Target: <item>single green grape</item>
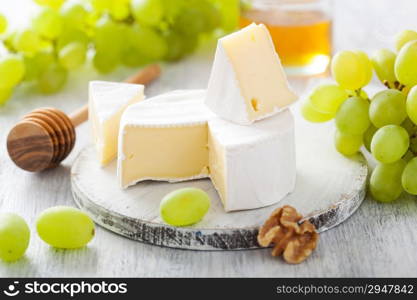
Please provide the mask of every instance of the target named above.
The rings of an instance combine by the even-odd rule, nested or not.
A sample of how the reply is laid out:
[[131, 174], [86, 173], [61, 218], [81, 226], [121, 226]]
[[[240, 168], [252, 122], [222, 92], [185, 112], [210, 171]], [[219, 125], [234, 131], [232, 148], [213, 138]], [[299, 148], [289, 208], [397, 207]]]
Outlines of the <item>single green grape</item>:
[[13, 88], [0, 88], [0, 106], [4, 105], [12, 96], [13, 90]]
[[117, 66], [119, 62], [119, 57], [110, 54], [105, 52], [105, 50], [96, 49], [96, 51], [93, 58], [93, 64], [96, 70], [103, 74], [108, 73], [114, 70]]
[[[105, 56], [113, 61], [117, 61], [116, 65], [120, 62], [122, 53], [125, 46], [127, 40], [132, 38], [128, 36], [127, 25], [115, 22], [111, 19], [104, 15], [97, 23], [95, 28], [94, 37], [94, 44], [97, 51], [102, 52], [102, 56]], [[133, 41], [129, 41], [130, 43]]]
[[133, 67], [137, 67], [145, 65], [153, 61], [152, 60], [152, 59], [148, 57], [137, 48], [138, 44], [134, 39], [135, 34], [134, 30], [131, 25], [127, 29], [127, 36], [129, 37], [126, 42], [121, 59], [122, 63], [127, 66]]
[[335, 121], [336, 127], [342, 132], [347, 134], [356, 135], [362, 135], [368, 128], [370, 124], [369, 113], [369, 102], [363, 98], [357, 97], [351, 97], [346, 100], [340, 107], [336, 114]]
[[310, 101], [312, 106], [318, 111], [323, 113], [336, 114], [341, 104], [348, 98], [348, 94], [344, 89], [339, 86], [335, 84], [322, 84], [313, 89], [310, 95]]
[[109, 11], [113, 19], [118, 20], [123, 20], [129, 17], [130, 13], [130, 1], [122, 0], [118, 0], [120, 1], [113, 1]]
[[361, 65], [363, 70], [363, 74], [364, 78], [363, 77], [364, 82], [362, 87], [365, 86], [371, 81], [373, 73], [373, 68], [371, 60], [365, 52], [358, 50], [356, 50], [352, 52], [355, 54], [356, 54], [357, 58]]
[[395, 75], [394, 68], [396, 57], [395, 53], [388, 49], [382, 49], [375, 51], [371, 58], [372, 64], [377, 76], [381, 82], [388, 81], [388, 83], [392, 85], [397, 79]]
[[[33, 0], [40, 5], [45, 6], [51, 7], [52, 8], [57, 9], [67, 0]], [[100, 0], [102, 1], [104, 0]]]
[[406, 192], [413, 195], [417, 195], [417, 157], [413, 157], [407, 164], [402, 174], [402, 186]]
[[25, 66], [22, 57], [18, 55], [10, 54], [1, 58], [0, 59], [0, 88], [12, 88], [18, 84], [23, 78], [25, 73]]
[[415, 40], [417, 40], [417, 32], [412, 30], [404, 30], [402, 31], [396, 35], [395, 42], [395, 47], [397, 51], [398, 53], [404, 45], [409, 42]]
[[121, 58], [122, 63], [127, 66], [132, 67], [138, 67], [146, 64], [152, 61], [152, 60], [146, 57], [145, 56], [141, 51], [136, 48], [137, 44], [135, 40], [134, 42], [130, 37], [133, 37], [134, 35], [133, 31], [132, 26], [130, 26], [126, 28], [128, 38], [125, 45]]
[[396, 125], [387, 125], [377, 130], [372, 139], [371, 146], [371, 151], [375, 159], [382, 163], [389, 164], [397, 161], [407, 152], [410, 143], [410, 139], [408, 133], [405, 129], [400, 126]]
[[375, 133], [378, 129], [379, 128], [377, 128], [371, 124], [367, 130], [365, 132], [363, 138], [363, 142], [366, 149], [370, 152], [371, 152], [371, 145], [372, 139]]
[[413, 86], [417, 85], [417, 68], [415, 67], [417, 64], [417, 41], [410, 41], [403, 46], [399, 52], [396, 59], [394, 68], [395, 70], [395, 74], [398, 80], [404, 85], [409, 86]]
[[338, 152], [346, 156], [351, 156], [357, 153], [362, 145], [362, 139], [363, 139], [362, 135], [354, 135], [343, 133], [336, 129], [335, 136], [335, 146]]
[[33, 55], [35, 53], [42, 47], [42, 43], [41, 39], [36, 32], [35, 32], [30, 29], [25, 29], [20, 31], [19, 31], [14, 35], [13, 40], [13, 45], [16, 50], [20, 52], [22, 52], [29, 55]]
[[315, 108], [311, 103], [311, 100], [308, 98], [302, 103], [301, 108], [301, 113], [304, 118], [308, 121], [318, 123], [325, 122], [330, 120], [334, 118], [335, 114], [325, 113], [318, 111]]
[[57, 63], [52, 63], [41, 73], [37, 81], [38, 87], [41, 92], [46, 94], [53, 93], [61, 89], [65, 84], [67, 80], [68, 74], [67, 70]]
[[129, 34], [130, 42], [133, 48], [134, 48], [146, 57], [152, 60], [157, 60], [161, 59], [166, 55], [168, 48], [167, 44], [163, 37], [157, 32], [151, 28], [135, 25], [130, 29], [132, 29]]
[[90, 40], [86, 33], [76, 28], [69, 27], [65, 27], [60, 36], [58, 37], [56, 45], [56, 50], [59, 52], [62, 48], [71, 43], [76, 42], [82, 43], [87, 47], [88, 44]]
[[379, 128], [389, 124], [399, 125], [405, 120], [407, 116], [406, 107], [406, 98], [404, 94], [397, 90], [392, 89], [388, 89], [380, 92], [375, 95], [372, 99], [370, 104], [369, 113], [370, 119], [374, 126]]
[[148, 26], [157, 26], [162, 20], [164, 16], [164, 9], [163, 4], [161, 0], [132, 0], [131, 5], [132, 11], [135, 18], [139, 23]]
[[363, 87], [369, 83], [372, 77], [372, 64], [366, 54], [361, 51], [346, 51], [339, 51], [333, 58], [331, 64], [331, 70], [335, 80], [342, 87], [349, 90], [356, 90]]
[[41, 51], [32, 56], [25, 56], [24, 59], [25, 68], [26, 70], [25, 75], [23, 80], [26, 81], [31, 81], [36, 79], [47, 69], [49, 65], [55, 63], [55, 58], [53, 53], [48, 51]]
[[185, 226], [194, 224], [200, 221], [208, 211], [210, 207], [210, 199], [206, 192], [200, 189], [194, 188], [183, 188], [174, 191], [166, 195], [162, 200], [160, 204], [160, 216], [166, 223], [175, 226]]
[[88, 12], [82, 2], [66, 1], [61, 7], [59, 12], [64, 22], [72, 27], [76, 27], [80, 29], [83, 28], [85, 22], [88, 14]]
[[30, 240], [30, 231], [28, 226], [25, 220], [21, 217], [15, 214], [11, 213], [0, 213], [0, 259], [1, 259], [7, 262], [15, 261], [21, 258], [25, 253], [28, 247]]
[[59, 52], [58, 57], [60, 64], [68, 70], [72, 70], [84, 64], [84, 63], [86, 59], [86, 55], [87, 49], [83, 43], [78, 42], [74, 42], [69, 44], [62, 48]]
[[0, 12], [0, 34], [2, 34], [6, 32], [8, 25], [8, 23], [6, 17], [2, 14]]
[[380, 164], [376, 167], [372, 173], [370, 180], [370, 191], [374, 199], [381, 202], [391, 202], [399, 198], [403, 190], [401, 180], [402, 174], [407, 162], [403, 160], [397, 160], [399, 161], [389, 164]]
[[196, 35], [205, 30], [205, 18], [204, 11], [192, 6], [188, 6], [183, 9], [181, 14], [176, 18], [174, 25], [174, 31], [184, 35], [191, 36]]
[[406, 102], [406, 109], [408, 116], [412, 121], [415, 124], [417, 124], [417, 86], [414, 86], [410, 91], [408, 94]]
[[39, 216], [36, 223], [36, 226], [39, 237], [46, 243], [55, 248], [72, 249], [84, 247], [91, 241], [95, 234], [95, 226], [93, 221], [88, 215], [76, 208], [64, 206], [57, 206], [44, 210]]
[[32, 20], [32, 25], [34, 30], [41, 36], [52, 40], [57, 38], [60, 34], [62, 30], [62, 21], [61, 17], [58, 12], [53, 9], [49, 7], [44, 7]]

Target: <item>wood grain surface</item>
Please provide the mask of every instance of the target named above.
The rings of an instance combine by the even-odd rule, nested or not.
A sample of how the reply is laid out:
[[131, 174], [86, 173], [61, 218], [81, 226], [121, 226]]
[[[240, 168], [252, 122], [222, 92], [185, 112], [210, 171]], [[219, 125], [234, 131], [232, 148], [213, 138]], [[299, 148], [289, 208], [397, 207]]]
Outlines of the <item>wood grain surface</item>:
[[[95, 73], [87, 66], [71, 76], [69, 83], [62, 92], [49, 96], [32, 94], [30, 87], [22, 87], [15, 92], [13, 99], [4, 107], [0, 107], [0, 185], [0, 211], [13, 211], [25, 217], [32, 229], [31, 244], [26, 256], [18, 262], [9, 264], [0, 262], [0, 277], [11, 276], [15, 277], [26, 276], [52, 277], [69, 276], [79, 277], [94, 276], [122, 277], [127, 276], [182, 277], [213, 277], [226, 276], [260, 277], [365, 276], [417, 276], [417, 202], [415, 197], [405, 196], [393, 204], [378, 204], [368, 196], [354, 215], [341, 225], [321, 235], [317, 249], [308, 260], [299, 265], [287, 265], [280, 259], [270, 257], [270, 250], [220, 251], [205, 252], [164, 248], [132, 241], [100, 228], [95, 238], [87, 248], [73, 251], [55, 250], [42, 243], [34, 230], [35, 218], [42, 210], [55, 205], [74, 205], [71, 194], [70, 179], [70, 168], [78, 152], [90, 142], [89, 129], [87, 124], [77, 128], [78, 139], [73, 151], [59, 168], [39, 174], [33, 174], [17, 169], [7, 156], [5, 144], [8, 131], [25, 113], [40, 107], [56, 107], [68, 113], [83, 105], [87, 98], [87, 81], [93, 79], [120, 80], [133, 73], [132, 69], [120, 68], [115, 73], [105, 76]], [[335, 10], [335, 49], [353, 48], [371, 51], [381, 47], [390, 47], [395, 33], [401, 28], [417, 28], [417, 2], [412, 0], [365, 0], [361, 1], [337, 0]], [[208, 77], [212, 52], [199, 54], [183, 62], [164, 67], [161, 79], [147, 89], [146, 94], [151, 95], [179, 88], [204, 88]], [[0, 4], [0, 10], [11, 16], [21, 16], [30, 12], [29, 0], [15, 0]], [[304, 80], [291, 80], [297, 92], [303, 92], [310, 83]]]

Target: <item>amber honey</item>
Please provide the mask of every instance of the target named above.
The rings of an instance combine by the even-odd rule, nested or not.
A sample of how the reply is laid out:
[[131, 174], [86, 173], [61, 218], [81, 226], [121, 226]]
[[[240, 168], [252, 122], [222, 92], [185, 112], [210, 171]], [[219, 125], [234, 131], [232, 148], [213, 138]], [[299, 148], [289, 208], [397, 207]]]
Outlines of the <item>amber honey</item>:
[[259, 8], [254, 8], [242, 14], [240, 21], [240, 26], [244, 27], [253, 22], [265, 24], [269, 29], [277, 51], [284, 66], [288, 68], [301, 69], [306, 68], [306, 73], [313, 74], [321, 73], [326, 70], [330, 59], [332, 42], [331, 39], [331, 20], [324, 12], [312, 10], [310, 11], [284, 11], [277, 9], [269, 8], [265, 9]]

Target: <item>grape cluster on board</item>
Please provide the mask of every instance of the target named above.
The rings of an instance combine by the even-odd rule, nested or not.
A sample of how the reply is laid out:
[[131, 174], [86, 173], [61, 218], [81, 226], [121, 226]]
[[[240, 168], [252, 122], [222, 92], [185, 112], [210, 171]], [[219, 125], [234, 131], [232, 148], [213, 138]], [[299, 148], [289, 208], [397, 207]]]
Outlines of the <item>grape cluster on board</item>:
[[[337, 151], [344, 155], [349, 156], [356, 154], [361, 149], [362, 145], [371, 153], [378, 163], [370, 178], [370, 190], [375, 200], [383, 202], [390, 202], [399, 198], [403, 191], [413, 195], [417, 195], [417, 67], [417, 32], [410, 30], [405, 30], [397, 35], [396, 39], [395, 52], [388, 49], [381, 49], [377, 51], [370, 57], [362, 51], [340, 51], [333, 58], [331, 64], [331, 71], [336, 83], [327, 83], [316, 87], [302, 104], [301, 113], [306, 120], [313, 122], [324, 122], [334, 119], [336, 130], [334, 140]], [[372, 80], [373, 70], [386, 88], [371, 97], [362, 89]]]
[[11, 96], [15, 87], [22, 82], [33, 82], [41, 93], [53, 93], [59, 90], [65, 85], [69, 72], [83, 65], [91, 53], [93, 66], [101, 73], [111, 72], [118, 66], [138, 67], [157, 61], [172, 61], [177, 60], [190, 53], [196, 48], [200, 40], [222, 31], [226, 32], [234, 29], [237, 25], [239, 13], [239, 0], [109, 0], [33, 0], [39, 5], [39, 10], [30, 21], [27, 27], [14, 30], [8, 29], [8, 22], [0, 12], [0, 48], [6, 48], [6, 54], [0, 55], [0, 105], [6, 102]]

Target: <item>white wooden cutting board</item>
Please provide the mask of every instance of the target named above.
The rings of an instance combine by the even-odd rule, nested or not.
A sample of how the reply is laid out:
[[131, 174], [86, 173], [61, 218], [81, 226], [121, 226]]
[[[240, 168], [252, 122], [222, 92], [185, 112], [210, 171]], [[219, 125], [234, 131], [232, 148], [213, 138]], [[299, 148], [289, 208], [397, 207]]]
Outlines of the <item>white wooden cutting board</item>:
[[[78, 206], [91, 215], [98, 224], [112, 231], [132, 239], [161, 246], [200, 250], [227, 250], [259, 248], [255, 238], [259, 227], [274, 209], [285, 204], [294, 206], [315, 225], [319, 232], [327, 230], [346, 220], [359, 206], [364, 198], [368, 170], [364, 157], [360, 154], [350, 158], [346, 158], [335, 151], [333, 145], [333, 124], [317, 125], [308, 123], [299, 117], [298, 108], [293, 108], [296, 121], [297, 182], [294, 192], [275, 205], [259, 209], [227, 213], [223, 209], [221, 202], [210, 180], [206, 179], [177, 183], [143, 182], [124, 190], [119, 187], [116, 175], [116, 162], [105, 168], [99, 167], [93, 146], [87, 147], [81, 152], [73, 165], [71, 174], [73, 196]], [[202, 221], [190, 227], [177, 228], [164, 224], [159, 215], [159, 203], [165, 194], [182, 187], [196, 187], [205, 190], [211, 198], [212, 205], [208, 213]]]

